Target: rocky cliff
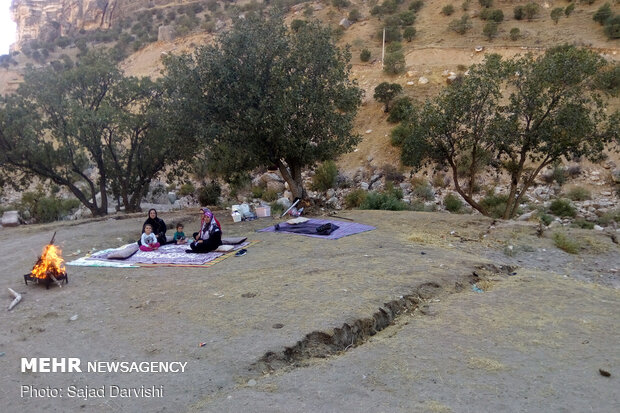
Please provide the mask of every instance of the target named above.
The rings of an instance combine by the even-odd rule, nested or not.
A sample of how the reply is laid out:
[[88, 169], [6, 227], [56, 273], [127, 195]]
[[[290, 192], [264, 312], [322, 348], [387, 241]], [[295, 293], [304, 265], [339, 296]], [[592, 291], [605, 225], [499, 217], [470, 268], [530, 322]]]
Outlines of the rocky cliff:
[[88, 31], [100, 29], [107, 29], [118, 19], [124, 16], [137, 13], [141, 10], [175, 4], [191, 3], [193, 1], [165, 0], [13, 0], [11, 6], [12, 16], [17, 25], [17, 31], [16, 42], [13, 46], [12, 50], [19, 50], [26, 42], [35, 39], [45, 42], [52, 41], [60, 36], [69, 36], [76, 32], [83, 30]]

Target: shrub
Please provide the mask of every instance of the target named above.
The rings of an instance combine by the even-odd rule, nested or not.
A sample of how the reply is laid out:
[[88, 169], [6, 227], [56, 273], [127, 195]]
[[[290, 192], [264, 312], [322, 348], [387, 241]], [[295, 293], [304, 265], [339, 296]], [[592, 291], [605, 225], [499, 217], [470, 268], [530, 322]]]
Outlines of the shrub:
[[406, 11], [399, 14], [400, 21], [403, 26], [409, 26], [414, 24], [416, 17], [415, 13], [411, 11]]
[[423, 6], [424, 4], [423, 0], [415, 0], [411, 2], [408, 8], [410, 10], [414, 12], [416, 12], [420, 10]]
[[592, 222], [587, 221], [583, 218], [577, 218], [572, 222], [571, 227], [579, 228], [584, 229], [590, 229], [590, 230], [594, 228], [594, 223]]
[[556, 24], [558, 23], [559, 19], [564, 13], [564, 9], [560, 7], [556, 7], [558, 8], [555, 8], [551, 11], [550, 16], [551, 18], [554, 22]]
[[18, 208], [22, 216], [28, 216], [36, 222], [41, 223], [52, 222], [61, 219], [73, 210], [79, 207], [80, 203], [77, 199], [63, 199], [52, 196], [46, 196], [40, 187], [36, 192], [26, 192], [22, 194], [22, 198]]
[[531, 2], [524, 6], [524, 10], [525, 16], [529, 21], [533, 20], [538, 14], [540, 10], [540, 6], [537, 3]]
[[427, 201], [429, 201], [434, 200], [435, 196], [435, 194], [433, 190], [429, 184], [428, 183], [424, 183], [424, 184], [415, 185], [412, 191], [412, 195], [417, 198]]
[[414, 38], [416, 34], [416, 30], [414, 27], [410, 26], [409, 26], [405, 28], [403, 32], [403, 37], [409, 42], [411, 42], [413, 38]]
[[510, 30], [510, 39], [514, 41], [518, 40], [520, 37], [521, 36], [519, 28], [515, 27]]
[[348, 19], [349, 20], [352, 22], [356, 22], [360, 20], [362, 16], [360, 12], [356, 7], [349, 12]]
[[578, 254], [580, 247], [578, 242], [568, 237], [564, 233], [560, 232], [553, 233], [553, 239], [555, 246], [564, 251], [571, 254]]
[[360, 60], [363, 62], [367, 62], [370, 60], [371, 56], [371, 52], [367, 49], [363, 49], [360, 54]]
[[513, 15], [516, 20], [522, 20], [525, 16], [525, 10], [524, 6], [520, 5], [518, 6], [516, 6], [513, 10]]
[[450, 212], [455, 213], [460, 213], [463, 207], [463, 204], [460, 198], [452, 193], [449, 193], [444, 199], [444, 205], [446, 209]]
[[394, 194], [390, 192], [384, 192], [380, 193], [376, 192], [368, 192], [364, 200], [360, 205], [360, 209], [377, 210], [390, 210], [394, 211], [405, 210], [409, 209], [408, 205]]
[[493, 0], [479, 0], [479, 4], [483, 7], [485, 8], [489, 8], [492, 7], [493, 3]]
[[367, 191], [360, 189], [356, 189], [346, 195], [344, 200], [346, 208], [358, 208], [365, 200], [367, 195]]
[[490, 216], [497, 218], [502, 217], [506, 208], [508, 197], [507, 195], [496, 195], [493, 193], [486, 195], [480, 202], [481, 206], [486, 209]]
[[453, 31], [461, 35], [465, 33], [473, 27], [471, 20], [468, 15], [463, 15], [460, 19], [456, 19], [450, 22], [448, 28]]
[[347, 0], [332, 0], [332, 5], [337, 8], [339, 9], [348, 7], [350, 4], [351, 3]]
[[549, 211], [556, 216], [561, 217], [575, 217], [576, 211], [569, 200], [565, 199], [554, 199], [549, 207]]
[[608, 19], [612, 16], [613, 12], [612, 13], [611, 7], [609, 3], [606, 3], [598, 9], [593, 16], [593, 20], [597, 22], [601, 25], [604, 25], [607, 20]]
[[268, 189], [263, 192], [261, 199], [267, 202], [277, 201], [278, 197], [278, 193], [276, 190], [272, 189]]
[[395, 101], [390, 111], [388, 116], [387, 121], [391, 123], [397, 123], [402, 121], [408, 118], [414, 111], [414, 107], [411, 98], [407, 97], [401, 97]]
[[483, 28], [483, 33], [488, 40], [490, 40], [497, 35], [498, 29], [498, 25], [497, 23], [493, 21], [488, 21]]
[[591, 199], [591, 194], [589, 190], [585, 188], [581, 187], [574, 187], [567, 192], [566, 195], [567, 198], [573, 201], [584, 201], [590, 199]]
[[295, 19], [291, 22], [290, 27], [293, 32], [297, 32], [303, 27], [307, 25], [307, 21], [299, 19]]
[[599, 216], [598, 223], [602, 226], [606, 226], [612, 223], [612, 221], [618, 223], [620, 223], [620, 208], [616, 208], [616, 209], [609, 211], [605, 213], [600, 217]]
[[471, 5], [471, 0], [466, 0], [462, 3], [461, 7], [463, 11], [468, 11]]
[[[385, 33], [385, 41], [389, 43], [390, 42], [401, 41], [402, 37], [400, 29], [400, 18], [393, 16], [386, 19], [384, 23]], [[378, 34], [378, 38], [382, 38], [383, 34], [383, 29], [381, 29]]]
[[450, 180], [446, 174], [442, 172], [438, 172], [433, 175], [432, 184], [434, 187], [441, 188], [445, 188], [450, 184]]
[[487, 20], [494, 21], [499, 23], [503, 21], [504, 17], [502, 10], [497, 9], [493, 10], [489, 9], [483, 9], [480, 13], [479, 17], [483, 20]]
[[217, 205], [219, 201], [219, 198], [221, 194], [221, 187], [216, 181], [212, 181], [211, 183], [204, 186], [200, 189], [198, 195], [198, 199], [201, 205]]
[[567, 17], [571, 15], [575, 8], [575, 2], [572, 2], [564, 9], [564, 13]]
[[539, 219], [543, 224], [547, 226], [551, 224], [551, 221], [552, 223], [554, 219], [552, 215], [547, 214], [543, 211], [539, 211], [538, 216]]
[[270, 205], [271, 215], [275, 217], [281, 215], [285, 210], [284, 206], [276, 202], [271, 202]]
[[445, 16], [449, 16], [453, 14], [455, 10], [454, 6], [450, 4], [445, 6], [444, 6], [441, 11]]
[[265, 190], [265, 188], [261, 186], [253, 186], [251, 189], [251, 194], [252, 198], [254, 198], [261, 199]]
[[381, 169], [383, 170], [384, 177], [386, 182], [391, 183], [399, 183], [404, 181], [404, 176], [394, 165], [390, 164], [384, 164]]
[[385, 56], [384, 67], [384, 71], [389, 74], [398, 74], [404, 72], [406, 65], [405, 57], [403, 53], [399, 51], [400, 52], [390, 53]]
[[620, 38], [620, 13], [609, 18], [605, 23], [604, 28], [604, 32], [609, 39], [616, 39]]
[[183, 184], [179, 190], [179, 195], [181, 196], [194, 195], [195, 191], [195, 188], [193, 184], [188, 182], [188, 183]]
[[315, 174], [312, 179], [312, 189], [318, 191], [325, 191], [329, 189], [334, 187], [336, 183], [336, 179], [338, 175], [338, 170], [336, 165], [334, 161], [328, 160], [316, 168]]

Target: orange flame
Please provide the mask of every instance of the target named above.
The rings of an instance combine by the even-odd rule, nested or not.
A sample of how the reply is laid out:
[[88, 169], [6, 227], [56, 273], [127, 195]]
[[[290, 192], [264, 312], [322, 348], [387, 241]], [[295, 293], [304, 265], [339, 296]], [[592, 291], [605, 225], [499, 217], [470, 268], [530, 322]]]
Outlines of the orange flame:
[[41, 257], [32, 270], [32, 275], [41, 279], [46, 279], [48, 273], [58, 276], [65, 273], [64, 261], [61, 255], [61, 249], [52, 244], [48, 244], [45, 248]]

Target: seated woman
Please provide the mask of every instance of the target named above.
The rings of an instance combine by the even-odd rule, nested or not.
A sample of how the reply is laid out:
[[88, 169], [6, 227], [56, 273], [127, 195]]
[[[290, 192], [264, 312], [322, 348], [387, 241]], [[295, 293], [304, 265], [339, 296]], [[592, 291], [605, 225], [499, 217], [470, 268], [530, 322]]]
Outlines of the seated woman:
[[204, 253], [212, 251], [218, 248], [222, 243], [221, 239], [222, 235], [221, 227], [219, 223], [208, 208], [201, 208], [202, 215], [200, 232], [194, 234], [194, 240], [190, 245], [190, 249], [186, 250], [187, 253]]
[[[157, 217], [157, 211], [154, 209], [150, 209], [148, 213], [148, 217], [144, 223], [142, 229], [142, 233], [145, 233], [145, 226], [150, 225], [152, 229], [152, 233], [155, 234], [156, 238], [160, 245], [166, 244], [166, 237], [165, 233], [167, 229], [165, 222], [161, 219]], [[141, 245], [141, 241], [137, 242]]]

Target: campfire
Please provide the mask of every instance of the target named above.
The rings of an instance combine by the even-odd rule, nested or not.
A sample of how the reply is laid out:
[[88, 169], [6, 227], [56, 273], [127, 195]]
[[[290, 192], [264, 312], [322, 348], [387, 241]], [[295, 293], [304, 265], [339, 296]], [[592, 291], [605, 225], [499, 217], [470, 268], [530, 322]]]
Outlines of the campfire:
[[61, 288], [61, 281], [64, 280], [65, 284], [68, 283], [68, 277], [64, 265], [63, 266], [64, 261], [61, 254], [61, 249], [54, 245], [54, 239], [56, 234], [55, 232], [49, 244], [44, 247], [43, 253], [39, 258], [30, 273], [23, 276], [26, 284], [30, 281], [37, 283], [41, 283], [45, 284], [48, 290], [50, 285], [53, 281]]

